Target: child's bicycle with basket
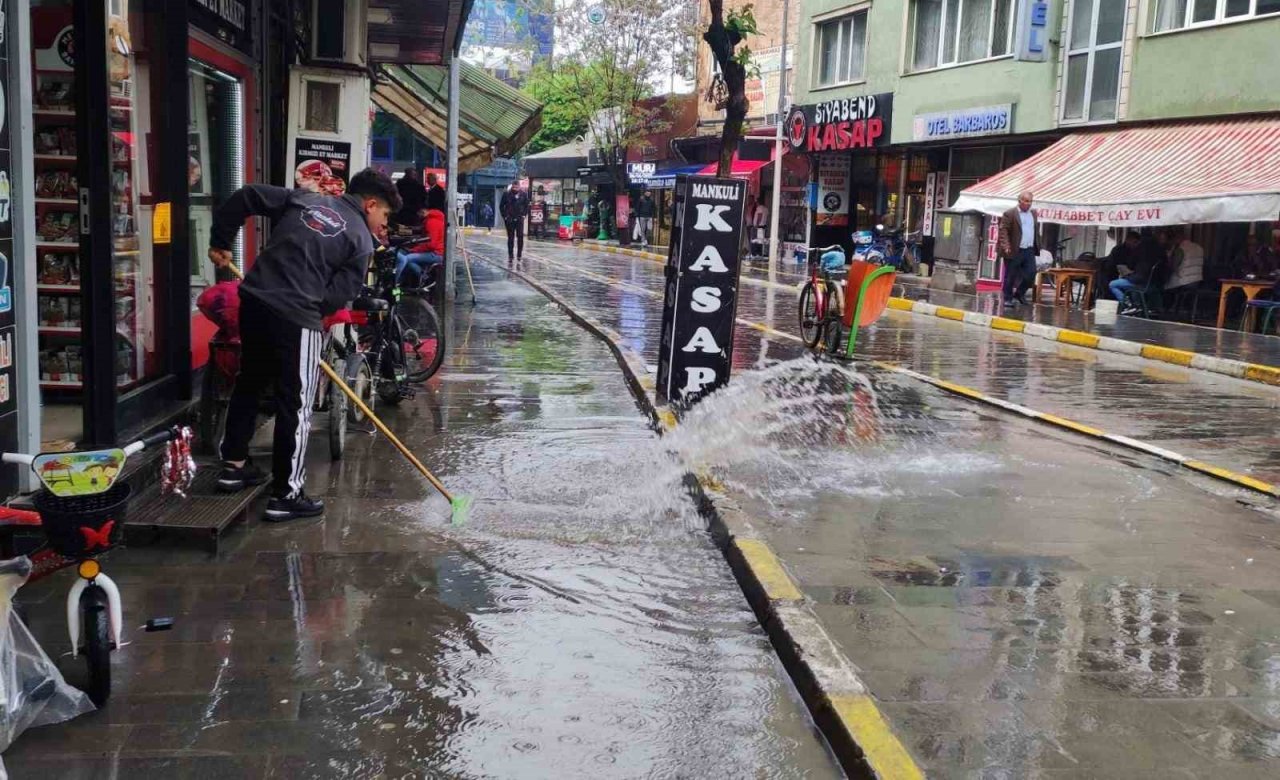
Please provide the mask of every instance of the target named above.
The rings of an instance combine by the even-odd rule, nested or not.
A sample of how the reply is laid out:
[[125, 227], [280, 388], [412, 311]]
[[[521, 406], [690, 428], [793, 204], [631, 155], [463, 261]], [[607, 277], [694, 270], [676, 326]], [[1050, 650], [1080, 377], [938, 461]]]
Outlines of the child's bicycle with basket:
[[[33, 496], [34, 511], [0, 505], [0, 530], [10, 531], [4, 537], [5, 553], [12, 555], [12, 531], [18, 528], [39, 528], [44, 543], [26, 556], [0, 561], [0, 573], [22, 576], [29, 582], [74, 565], [78, 575], [66, 596], [65, 609], [71, 656], [83, 656], [87, 667], [86, 693], [95, 705], [103, 705], [111, 691], [110, 653], [122, 646], [123, 612], [120, 589], [104, 571], [97, 557], [117, 546], [121, 538], [132, 489], [122, 478], [126, 460], [147, 448], [167, 444], [161, 488], [183, 494], [193, 480], [195, 467], [190, 455], [191, 430], [175, 427], [120, 447], [89, 451], [45, 453], [37, 454], [3, 453], [0, 458], [5, 463], [30, 467], [43, 485]], [[0, 669], [6, 680], [22, 679], [24, 669]], [[170, 621], [149, 621], [148, 630], [164, 630]], [[13, 716], [8, 710], [12, 696], [0, 699], [6, 721]], [[17, 657], [20, 664], [22, 655], [10, 656], [10, 648], [0, 648], [0, 658]]]

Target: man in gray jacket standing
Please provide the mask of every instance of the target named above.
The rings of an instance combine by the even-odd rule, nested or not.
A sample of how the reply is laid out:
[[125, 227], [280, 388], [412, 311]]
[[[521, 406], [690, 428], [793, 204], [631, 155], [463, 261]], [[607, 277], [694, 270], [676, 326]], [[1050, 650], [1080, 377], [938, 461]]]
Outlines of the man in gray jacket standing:
[[266, 482], [268, 475], [248, 461], [248, 446], [254, 431], [260, 397], [269, 386], [274, 388], [275, 419], [272, 472], [272, 494], [264, 520], [281, 521], [323, 514], [324, 504], [305, 495], [305, 458], [322, 345], [322, 318], [344, 306], [359, 293], [376, 237], [385, 232], [389, 215], [403, 206], [396, 187], [386, 175], [368, 168], [353, 177], [343, 196], [332, 197], [304, 190], [252, 184], [233, 193], [214, 215], [208, 255], [217, 267], [227, 267], [233, 259], [230, 247], [246, 218], [260, 215], [276, 221], [268, 242], [240, 285], [241, 368], [230, 400], [221, 452], [224, 464], [218, 480], [219, 488], [229, 493]]

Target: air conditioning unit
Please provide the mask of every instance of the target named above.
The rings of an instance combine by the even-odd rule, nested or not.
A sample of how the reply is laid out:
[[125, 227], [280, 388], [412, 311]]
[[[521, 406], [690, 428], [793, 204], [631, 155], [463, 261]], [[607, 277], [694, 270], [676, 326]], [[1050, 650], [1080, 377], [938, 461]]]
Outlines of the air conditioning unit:
[[318, 62], [330, 61], [364, 66], [367, 61], [365, 47], [367, 31], [367, 3], [362, 0], [314, 0], [312, 7], [311, 58]]

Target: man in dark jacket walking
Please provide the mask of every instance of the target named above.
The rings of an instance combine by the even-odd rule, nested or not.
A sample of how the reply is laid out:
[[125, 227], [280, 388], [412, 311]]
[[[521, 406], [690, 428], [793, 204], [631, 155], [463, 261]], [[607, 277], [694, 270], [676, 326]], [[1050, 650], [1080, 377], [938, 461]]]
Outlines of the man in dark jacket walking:
[[651, 235], [654, 218], [656, 214], [656, 207], [651, 193], [646, 190], [641, 196], [636, 208], [636, 217], [633, 235], [633, 240], [639, 243], [643, 246], [647, 246]]
[[1034, 282], [1036, 271], [1038, 220], [1031, 208], [1033, 195], [1030, 191], [1019, 194], [1018, 205], [1001, 214], [999, 225], [998, 252], [1004, 263], [1004, 283], [1003, 290], [1004, 306], [1013, 307], [1015, 297], [1020, 304], [1026, 305], [1025, 294]]
[[323, 514], [324, 504], [305, 495], [305, 458], [322, 345], [322, 317], [339, 309], [358, 294], [374, 245], [374, 236], [385, 232], [389, 215], [403, 206], [395, 185], [383, 174], [367, 168], [351, 180], [343, 197], [335, 197], [259, 184], [248, 185], [233, 193], [214, 215], [208, 256], [220, 269], [232, 263], [231, 246], [242, 224], [249, 216], [264, 216], [277, 221], [268, 242], [240, 286], [241, 367], [229, 405], [221, 453], [224, 464], [218, 480], [219, 489], [232, 492], [265, 482], [268, 476], [249, 461], [247, 448], [254, 431], [260, 396], [268, 386], [274, 386], [275, 424], [273, 445], [272, 494], [264, 519], [278, 521]]
[[529, 202], [528, 195], [520, 189], [517, 181], [512, 181], [508, 189], [501, 197], [499, 205], [499, 210], [504, 222], [507, 234], [508, 252], [509, 263], [522, 258], [524, 243], [524, 222], [529, 210]]

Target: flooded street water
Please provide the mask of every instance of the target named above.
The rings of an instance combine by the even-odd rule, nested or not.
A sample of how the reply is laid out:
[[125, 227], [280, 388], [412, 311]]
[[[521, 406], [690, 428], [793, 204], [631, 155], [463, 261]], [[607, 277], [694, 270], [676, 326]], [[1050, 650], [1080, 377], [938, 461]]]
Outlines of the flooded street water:
[[[754, 523], [876, 699], [879, 708], [913, 758], [930, 777], [1274, 777], [1280, 768], [1280, 538], [1273, 504], [1165, 464], [973, 403], [864, 360], [848, 366], [813, 361], [791, 338], [794, 297], [780, 295], [772, 303], [758, 286], [741, 287], [732, 383], [690, 411], [664, 443], [685, 463], [700, 466], [722, 483]], [[1222, 430], [1233, 431], [1249, 398], [1273, 404], [1276, 391], [1212, 377], [1170, 378], [1138, 361], [1105, 357], [1087, 363], [1017, 339], [902, 314], [864, 334], [864, 354], [970, 384], [975, 376], [1034, 408], [1069, 397], [1080, 410], [1100, 398], [1122, 399], [1113, 410], [1095, 404], [1090, 421], [1189, 446], [1218, 447], [1213, 421], [1203, 414], [1195, 432], [1177, 439], [1177, 419], [1219, 385], [1227, 394], [1211, 408], [1233, 421]], [[524, 261], [523, 270], [605, 325], [653, 364], [660, 317], [661, 268], [650, 261], [541, 246]], [[1271, 469], [1275, 456], [1258, 434], [1243, 443], [1242, 456]], [[1125, 415], [1145, 401], [1157, 403], [1141, 416]], [[749, 326], [772, 322], [779, 336]]]
[[[125, 593], [127, 627], [158, 615], [174, 616], [175, 630], [155, 635], [128, 629], [130, 644], [115, 655], [115, 692], [106, 709], [64, 725], [29, 731], [4, 757], [12, 777], [830, 777], [840, 775], [732, 576], [678, 483], [682, 470], [640, 413], [607, 348], [528, 287], [477, 266], [479, 307], [458, 306], [449, 364], [418, 397], [385, 414], [386, 420], [453, 490], [477, 497], [466, 525], [451, 527], [446, 506], [388, 444], [368, 434], [352, 434], [343, 462], [329, 464], [322, 436], [312, 437], [309, 487], [329, 504], [325, 518], [274, 526], [253, 519], [228, 537], [218, 556], [163, 545], [117, 551], [104, 564]], [[59, 576], [26, 588], [33, 629], [52, 654], [66, 642], [59, 608], [66, 581]]]

